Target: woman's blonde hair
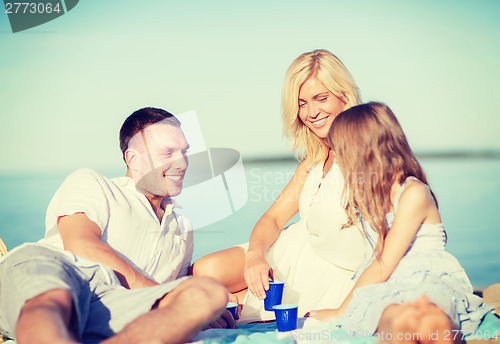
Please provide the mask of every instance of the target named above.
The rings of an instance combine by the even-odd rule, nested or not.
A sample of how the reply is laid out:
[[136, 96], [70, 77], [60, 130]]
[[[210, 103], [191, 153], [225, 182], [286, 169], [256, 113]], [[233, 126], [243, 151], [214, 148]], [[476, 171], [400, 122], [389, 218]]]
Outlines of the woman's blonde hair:
[[306, 159], [305, 163], [308, 167], [326, 160], [328, 153], [328, 149], [322, 141], [308, 128], [304, 125], [298, 116], [298, 100], [300, 88], [306, 80], [313, 76], [317, 77], [329, 91], [333, 93], [336, 97], [345, 103], [345, 110], [360, 103], [360, 98], [358, 88], [347, 68], [343, 64], [336, 56], [326, 50], [319, 49], [311, 52], [304, 53], [294, 60], [288, 69], [285, 76], [282, 94], [282, 114], [284, 126], [283, 131], [284, 135], [291, 140], [291, 149], [295, 151], [295, 155], [298, 160]]
[[372, 102], [353, 107], [343, 112], [336, 117], [331, 127], [326, 140], [329, 146], [335, 151], [337, 163], [345, 179], [344, 194], [346, 201], [346, 211], [350, 221], [345, 226], [358, 222], [358, 213], [378, 232], [379, 236], [375, 251], [379, 258], [382, 251], [387, 229], [385, 215], [391, 211], [392, 207], [390, 196], [392, 186], [395, 182], [402, 183], [411, 175], [428, 185], [427, 179], [423, 170], [412, 151], [397, 119], [389, 107], [381, 103]]

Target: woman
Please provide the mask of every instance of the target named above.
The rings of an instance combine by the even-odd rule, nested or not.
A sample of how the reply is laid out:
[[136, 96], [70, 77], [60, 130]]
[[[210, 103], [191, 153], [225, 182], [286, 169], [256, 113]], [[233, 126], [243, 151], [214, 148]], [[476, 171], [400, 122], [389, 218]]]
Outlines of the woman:
[[[353, 286], [352, 278], [355, 270], [364, 256], [363, 236], [356, 226], [340, 229], [347, 219], [341, 200], [343, 185], [342, 176], [325, 141], [334, 118], [341, 112], [360, 103], [357, 87], [349, 72], [338, 58], [326, 50], [317, 50], [300, 55], [290, 66], [285, 76], [282, 98], [284, 133], [292, 142], [292, 146], [300, 163], [293, 177], [279, 196], [254, 227], [249, 243], [211, 254], [194, 263], [193, 274], [213, 277], [242, 299], [245, 294], [239, 324], [274, 318], [273, 312], [265, 312], [262, 305], [269, 278], [285, 281], [283, 303], [297, 303], [301, 314], [313, 309], [338, 308]], [[299, 211], [301, 220], [282, 231], [282, 227]], [[246, 293], [247, 286], [250, 293]]]

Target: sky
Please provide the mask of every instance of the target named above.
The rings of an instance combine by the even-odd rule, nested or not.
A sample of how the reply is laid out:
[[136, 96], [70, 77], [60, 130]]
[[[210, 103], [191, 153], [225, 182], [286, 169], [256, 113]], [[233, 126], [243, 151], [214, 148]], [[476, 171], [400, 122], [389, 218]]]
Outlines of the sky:
[[99, 170], [124, 167], [118, 144], [118, 131], [125, 118], [135, 110], [147, 106], [163, 108], [175, 114], [195, 111], [207, 147], [223, 147], [238, 150], [244, 158], [275, 157], [289, 154], [287, 141], [282, 135], [280, 99], [283, 77], [290, 63], [301, 53], [319, 48], [329, 49], [343, 61], [358, 84], [364, 101], [382, 101], [389, 105], [399, 119], [415, 152], [500, 150], [500, 20], [500, 0], [344, 1], [167, 1], [81, 0], [74, 9], [53, 21], [25, 31], [12, 33], [4, 7], [0, 4], [0, 142], [2, 149], [1, 173], [73, 170], [82, 166]]

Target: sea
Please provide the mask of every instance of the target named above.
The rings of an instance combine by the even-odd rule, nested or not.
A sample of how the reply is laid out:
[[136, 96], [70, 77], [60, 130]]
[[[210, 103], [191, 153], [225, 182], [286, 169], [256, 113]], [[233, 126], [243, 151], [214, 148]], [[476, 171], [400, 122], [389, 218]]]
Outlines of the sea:
[[[457, 258], [465, 269], [474, 287], [480, 289], [492, 284], [500, 282], [500, 159], [488, 157], [424, 157], [419, 159], [428, 177], [429, 184], [437, 197], [441, 216], [448, 235], [447, 250]], [[248, 198], [244, 205], [224, 218], [194, 230], [194, 260], [212, 252], [228, 248], [248, 241], [252, 228], [260, 217], [268, 208], [290, 179], [297, 165], [295, 160], [278, 160], [243, 161]], [[0, 236], [9, 250], [25, 242], [37, 241], [44, 236], [44, 222], [46, 209], [54, 193], [70, 171], [58, 173], [21, 173], [0, 175]], [[109, 177], [124, 175], [123, 169], [111, 170], [107, 169], [99, 172]], [[290, 221], [297, 221], [297, 216]]]

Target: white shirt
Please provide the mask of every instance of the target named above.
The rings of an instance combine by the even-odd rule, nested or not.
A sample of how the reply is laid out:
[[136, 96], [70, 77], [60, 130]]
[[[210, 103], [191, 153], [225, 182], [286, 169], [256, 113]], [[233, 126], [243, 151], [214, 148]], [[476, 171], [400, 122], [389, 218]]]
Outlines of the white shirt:
[[49, 244], [58, 249], [63, 250], [63, 244], [57, 226], [58, 217], [79, 213], [83, 213], [100, 227], [102, 235], [101, 240], [110, 246], [133, 266], [146, 276], [160, 283], [170, 281], [187, 274], [191, 262], [193, 250], [193, 241], [192, 226], [188, 220], [172, 211], [173, 204], [166, 204], [161, 224], [144, 194], [137, 190], [133, 179], [126, 177], [109, 179], [90, 169], [79, 169], [68, 176], [61, 186], [56, 192], [48, 207], [46, 217], [46, 237], [39, 242]]

